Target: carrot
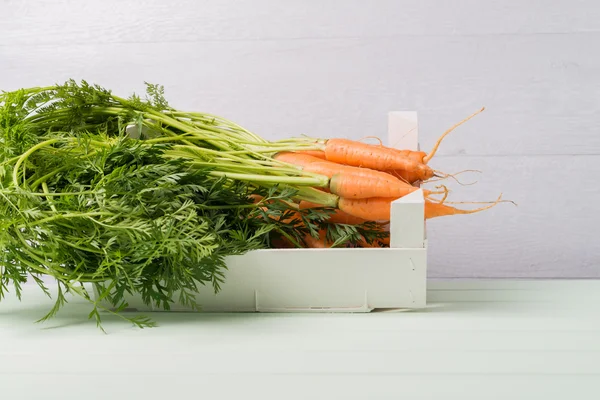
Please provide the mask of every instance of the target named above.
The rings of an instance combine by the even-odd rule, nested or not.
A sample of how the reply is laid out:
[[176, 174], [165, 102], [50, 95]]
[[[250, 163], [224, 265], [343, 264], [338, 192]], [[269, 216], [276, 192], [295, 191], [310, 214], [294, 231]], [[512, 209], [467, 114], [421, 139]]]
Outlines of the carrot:
[[[356, 174], [362, 173], [365, 171], [373, 171], [369, 169], [365, 168], [358, 168], [350, 166], [334, 163], [329, 161], [319, 160], [319, 161], [310, 163], [302, 167], [302, 170], [326, 176], [332, 178], [334, 175], [343, 171]], [[379, 171], [374, 171], [375, 172], [381, 172]]]
[[262, 199], [263, 201], [264, 197], [260, 195], [256, 194], [251, 194], [249, 197], [253, 200], [253, 204], [258, 204]]
[[302, 200], [299, 204], [299, 207], [301, 210], [315, 208], [322, 208], [323, 206], [317, 203], [315, 203], [307, 201]]
[[[379, 198], [359, 199], [352, 199], [340, 198], [338, 207], [343, 211], [351, 215], [368, 220], [377, 221], [390, 220], [390, 212], [391, 204], [396, 198]], [[501, 202], [501, 196], [494, 202], [487, 206], [471, 210], [463, 210], [452, 207], [442, 203], [438, 203], [427, 200], [425, 201], [424, 214], [426, 220], [437, 217], [464, 214], [473, 214], [491, 208]]]
[[275, 237], [271, 239], [271, 247], [274, 248], [280, 249], [289, 248], [295, 248], [295, 247], [287, 238], [283, 237]]
[[[340, 210], [335, 210], [335, 213], [331, 214], [327, 220], [327, 222], [335, 224], [358, 225], [367, 222], [366, 220], [353, 216]], [[303, 201], [301, 201], [299, 205], [300, 209], [315, 208], [323, 207], [319, 204]]]
[[[411, 170], [396, 169], [388, 172], [398, 178], [410, 184], [413, 184], [419, 181], [427, 180], [431, 178], [427, 178], [420, 174], [418, 170]], [[427, 154], [421, 151], [412, 151], [404, 150], [400, 152], [413, 161], [421, 164], [425, 164], [423, 160]], [[435, 176], [435, 171], [434, 174], [432, 177]]]
[[459, 185], [464, 186], [469, 186], [474, 184], [478, 181], [474, 181], [469, 183], [464, 183], [460, 181], [457, 177], [457, 175], [462, 174], [466, 172], [472, 172], [481, 173], [481, 171], [479, 170], [467, 169], [468, 170], [463, 170], [453, 174], [444, 174], [439, 176], [435, 175], [439, 178], [434, 180], [432, 179], [428, 181], [429, 183], [437, 181], [448, 178], [450, 178], [457, 182]]
[[386, 236], [386, 237], [379, 239], [376, 241], [378, 242], [385, 246], [389, 247], [390, 245], [390, 236]]
[[269, 216], [271, 219], [287, 224], [294, 223], [294, 226], [302, 226], [303, 224], [301, 217], [299, 213], [295, 211], [292, 211], [288, 217], [283, 219], [282, 220], [283, 216], [279, 217]]
[[315, 162], [321, 162], [324, 160], [322, 159], [308, 154], [304, 154], [295, 152], [280, 152], [273, 156], [274, 159], [283, 162], [303, 167]]
[[[304, 238], [305, 245], [309, 248], [331, 248], [333, 243], [326, 238], [326, 230], [319, 230], [319, 238], [317, 239], [308, 234]], [[356, 247], [367, 248], [374, 248], [389, 247], [389, 237], [380, 239], [374, 240], [370, 245], [364, 238], [356, 243]]]
[[423, 163], [417, 162], [397, 150], [392, 148], [359, 142], [347, 139], [329, 139], [325, 144], [324, 149], [326, 160], [342, 164], [359, 167], [364, 167], [380, 171], [398, 170], [413, 171], [426, 179], [428, 179], [434, 176], [434, 172], [430, 167]]
[[[302, 170], [326, 176], [330, 178], [329, 188], [331, 193], [335, 194], [341, 197], [361, 199], [373, 197], [393, 197], [397, 198], [402, 197], [419, 189], [384, 172], [363, 168], [342, 165], [338, 165], [331, 162], [324, 161], [320, 162], [316, 162], [306, 165]], [[424, 191], [425, 195], [433, 194], [429, 191]]]
[[438, 203], [425, 200], [425, 219], [429, 219], [443, 216], [454, 215], [467, 214], [471, 214], [483, 211], [491, 208], [495, 206], [501, 202], [501, 194], [498, 199], [490, 204], [486, 206], [470, 210], [466, 210], [460, 209], [455, 208], [442, 203]]
[[[393, 180], [382, 179], [375, 174], [362, 176], [349, 173], [340, 173], [333, 176], [330, 181], [330, 187], [331, 193], [347, 198], [363, 199], [373, 197], [391, 197], [400, 198], [419, 189], [396, 178]], [[432, 192], [423, 190], [427, 195]]]
[[[274, 157], [278, 160], [300, 166], [305, 171], [326, 176], [330, 178], [329, 191], [341, 197], [354, 198], [385, 197], [393, 197], [397, 198], [402, 197], [419, 189], [387, 173], [367, 168], [361, 168], [348, 165], [342, 165], [329, 161], [325, 161], [309, 155], [290, 152], [281, 152]], [[425, 195], [433, 194], [432, 192], [424, 191]]]
[[383, 238], [374, 240], [370, 245], [364, 238], [360, 241], [359, 242], [359, 247], [368, 248], [374, 248], [389, 247], [390, 243], [390, 237], [388, 236]]
[[314, 238], [314, 237], [307, 233], [304, 237], [304, 241], [308, 248], [330, 248], [332, 244], [326, 239], [326, 231], [324, 230], [320, 230], [319, 233], [319, 239]]
[[370, 221], [390, 221], [390, 211], [391, 203], [397, 198], [381, 197], [371, 197], [373, 198], [361, 199], [356, 199], [340, 198], [338, 205], [339, 209], [353, 216]]
[[[411, 161], [422, 164], [427, 165], [430, 160], [434, 157], [443, 139], [455, 129], [486, 109], [482, 108], [468, 117], [457, 123], [444, 132], [437, 140], [429, 154], [421, 151], [399, 150], [398, 154], [409, 158]], [[390, 171], [393, 175], [402, 179], [411, 184], [420, 181], [424, 181], [430, 179], [436, 175], [434, 170], [432, 175], [422, 173], [423, 170], [414, 170], [403, 168], [391, 168]]]
[[298, 150], [294, 152], [298, 154], [308, 155], [324, 160], [326, 159], [324, 151], [320, 150]]
[[386, 236], [376, 238], [369, 244], [363, 235], [362, 238], [358, 243], [359, 247], [373, 248], [390, 247], [390, 238], [389, 223], [384, 224], [379, 224], [377, 229]]
[[356, 217], [340, 210], [336, 210], [336, 212], [330, 216], [327, 222], [334, 224], [359, 225], [362, 224], [369, 221], [367, 221], [361, 218]]

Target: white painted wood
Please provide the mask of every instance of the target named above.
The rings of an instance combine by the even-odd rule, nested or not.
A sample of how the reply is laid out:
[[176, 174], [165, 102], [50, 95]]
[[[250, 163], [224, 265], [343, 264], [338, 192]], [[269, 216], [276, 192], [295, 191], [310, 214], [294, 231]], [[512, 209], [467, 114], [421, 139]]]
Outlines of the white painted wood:
[[388, 112], [392, 110], [414, 110], [419, 112], [421, 148], [429, 152], [440, 133], [485, 105], [486, 110], [452, 133], [442, 145], [438, 156], [600, 154], [600, 136], [589, 133], [591, 127], [600, 125], [600, 84], [594, 80], [594, 72], [600, 68], [600, 58], [584, 48], [593, 48], [600, 38], [600, 32], [577, 35], [490, 36], [455, 38], [451, 36], [425, 36], [371, 39], [299, 40], [149, 43], [10, 46], [0, 46], [0, 87], [6, 90], [33, 85], [46, 85], [72, 78], [89, 80], [109, 87], [123, 96], [144, 90], [143, 80], [164, 84], [169, 98], [175, 106], [186, 109], [205, 110], [227, 117], [271, 139], [305, 134], [324, 137], [343, 136], [355, 139], [376, 135], [386, 140]]
[[600, 136], [595, 132], [600, 123], [600, 56], [594, 51], [600, 38], [600, 6], [593, 0], [543, 2], [539, 1], [462, 0], [454, 1], [381, 0], [368, 5], [358, 0], [293, 0], [289, 1], [177, 0], [172, 2], [134, 0], [77, 2], [70, 0], [0, 0], [0, 90], [84, 78], [110, 87], [122, 95], [143, 91], [143, 80], [165, 84], [169, 99], [178, 107], [214, 112], [230, 118], [270, 139], [298, 135], [386, 138], [385, 118], [390, 110], [418, 110], [421, 148], [427, 152], [444, 129], [485, 105], [486, 111], [452, 133], [444, 142], [431, 165], [452, 173], [466, 167], [485, 170], [478, 185], [454, 190], [454, 196], [468, 200], [492, 200], [500, 191], [520, 204], [517, 209], [504, 205], [484, 214], [428, 222], [431, 277], [600, 277], [600, 255], [595, 246], [600, 218], [592, 205], [600, 203], [600, 190], [595, 184], [600, 162]]
[[[600, 396], [600, 346], [597, 338], [600, 331], [600, 320], [596, 305], [600, 299], [600, 281], [486, 281], [430, 281], [428, 309], [409, 312], [380, 312], [365, 314], [285, 314], [151, 313], [151, 317], [160, 323], [158, 328], [139, 330], [126, 326], [122, 321], [105, 316], [106, 335], [101, 334], [92, 321], [84, 322], [90, 307], [83, 299], [71, 298], [56, 318], [44, 324], [33, 324], [53, 303], [33, 284], [26, 284], [22, 303], [10, 294], [0, 304], [0, 360], [0, 384], [7, 399], [43, 398], [68, 400], [78, 398], [103, 399], [108, 394], [152, 399], [167, 396], [188, 396], [200, 390], [212, 398], [259, 397], [265, 399], [281, 399], [282, 393], [289, 399], [323, 398], [390, 398], [499, 399], [514, 398], [556, 400], [572, 397], [594, 400]], [[512, 301], [490, 300], [488, 294], [501, 291], [526, 294]], [[100, 392], [96, 388], [99, 380], [108, 383]], [[569, 295], [567, 305], [560, 294]]]
[[426, 1], [404, 0], [379, 0], [374, 4], [365, 5], [362, 0], [299, 0], [280, 2], [269, 0], [238, 1], [234, 0], [177, 0], [166, 2], [158, 0], [114, 0], [78, 2], [71, 0], [3, 0], [0, 5], [0, 44], [36, 45], [40, 44], [178, 42], [293, 39], [374, 38], [408, 36], [534, 35], [597, 32], [600, 13], [595, 0], [561, 1], [548, 2], [533, 0], [517, 1], [488, 0]]
[[391, 207], [390, 234], [390, 248], [426, 248], [427, 243], [426, 238], [424, 218], [424, 209], [425, 201], [422, 190], [419, 190], [394, 201]]
[[[203, 289], [197, 299], [203, 311], [314, 312], [365, 312], [377, 308], [420, 308], [425, 306], [426, 266], [426, 248], [416, 249], [292, 249], [255, 251], [240, 257], [228, 258], [228, 269], [222, 291], [214, 295], [211, 288]], [[172, 310], [189, 310], [185, 307], [176, 306]]]
[[[434, 159], [430, 165], [450, 173], [471, 169], [479, 169], [483, 173], [467, 173], [457, 176], [465, 183], [477, 181], [476, 185], [462, 187], [448, 180], [452, 198], [458, 201], [493, 201], [502, 193], [504, 199], [516, 201], [518, 207], [506, 202], [479, 214], [433, 219], [427, 221], [428, 253], [428, 276], [433, 278], [456, 277], [481, 278], [526, 277], [551, 278], [600, 278], [600, 252], [597, 246], [598, 228], [600, 224], [600, 215], [597, 211], [598, 189], [592, 182], [596, 182], [600, 172], [600, 156], [584, 156], [572, 157], [564, 155], [560, 156], [504, 157], [457, 157]], [[456, 205], [467, 210], [481, 205]]]
[[[415, 248], [426, 247], [426, 236], [424, 220], [424, 199], [422, 190], [402, 198], [394, 202], [391, 209], [390, 234], [390, 247], [395, 248]], [[415, 150], [419, 149], [418, 123], [417, 112], [411, 111], [393, 111], [388, 114], [388, 128], [387, 145], [394, 148]]]
[[419, 144], [418, 125], [417, 112], [413, 111], [393, 111], [388, 114], [388, 133], [386, 145], [395, 148], [404, 149], [419, 150]]
[[[598, 396], [598, 376], [590, 374], [584, 375], [498, 375], [492, 376], [476, 374], [446, 375], [448, 376], [373, 374], [358, 377], [335, 374], [304, 374], [300, 375], [278, 374], [215, 374], [206, 376], [180, 371], [166, 376], [161, 371], [148, 374], [127, 373], [123, 374], [107, 373], [102, 374], [102, 379], [110, 379], [110, 385], [106, 384], [101, 391], [92, 390], [98, 383], [98, 377], [91, 374], [52, 374], [36, 375], [35, 385], [30, 384], [31, 375], [8, 375], [0, 378], [0, 382], [4, 382], [5, 392], [17, 396], [24, 394], [32, 397], [12, 397], [21, 400], [40, 395], [49, 400], [65, 400], [78, 399], [73, 389], [59, 394], [57, 379], [63, 377], [72, 378], [75, 383], [69, 386], [86, 393], [86, 400], [102, 400], [109, 396], [115, 398], [123, 397], [134, 398], [142, 393], [146, 399], [159, 399], [177, 396], [196, 396], [200, 386], [204, 396], [209, 396], [213, 399], [229, 399], [240, 397], [255, 399], [280, 399], [283, 392], [288, 400], [325, 399], [327, 395], [333, 398], [343, 393], [345, 399], [396, 399], [402, 397], [418, 400], [440, 399], [475, 400], [483, 398], [487, 400], [503, 400], [514, 397], [517, 392], [527, 399], [560, 400], [571, 397], [575, 392], [578, 399], [595, 400]], [[42, 391], [42, 388], [52, 388], [53, 392]]]

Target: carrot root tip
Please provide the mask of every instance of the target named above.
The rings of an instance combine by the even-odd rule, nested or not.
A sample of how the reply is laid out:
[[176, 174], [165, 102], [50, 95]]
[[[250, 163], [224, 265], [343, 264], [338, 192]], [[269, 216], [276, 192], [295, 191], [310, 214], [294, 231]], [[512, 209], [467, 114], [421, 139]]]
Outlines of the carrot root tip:
[[379, 137], [373, 136], [366, 136], [362, 138], [357, 141], [361, 142], [366, 139], [376, 139], [379, 143], [380, 146], [383, 146], [383, 142]]
[[[440, 178], [440, 179], [434, 181], [442, 180], [445, 179], [450, 178], [457, 182], [459, 185], [464, 186], [468, 186], [473, 185], [477, 183], [477, 181], [476, 181], [469, 183], [464, 183], [459, 180], [456, 176], [462, 173], [467, 172], [476, 172], [481, 173], [481, 171], [477, 170], [464, 170], [454, 174], [446, 174], [439, 171], [435, 171], [435, 175], [433, 176]], [[433, 181], [428, 181], [431, 182], [435, 182]]]
[[439, 147], [444, 138], [455, 129], [461, 125], [485, 110], [485, 107], [483, 107], [479, 110], [468, 117], [457, 123], [451, 127], [440, 136], [434, 145], [433, 149], [430, 152], [422, 161], [426, 164], [433, 158]]

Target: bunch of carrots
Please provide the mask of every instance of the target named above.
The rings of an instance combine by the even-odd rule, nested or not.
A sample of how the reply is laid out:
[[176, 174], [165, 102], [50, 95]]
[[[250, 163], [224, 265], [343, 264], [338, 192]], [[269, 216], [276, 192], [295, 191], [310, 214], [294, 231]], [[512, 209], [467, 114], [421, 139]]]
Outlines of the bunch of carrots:
[[[227, 181], [230, 187], [242, 183], [256, 203], [251, 207], [264, 208], [262, 218], [274, 218], [273, 204], [263, 204], [273, 200], [261, 198], [260, 193], [290, 189], [295, 193], [285, 204], [290, 208], [285, 214], [287, 229], [290, 221], [294, 237], [310, 231], [303, 241], [307, 247], [327, 247], [333, 245], [319, 222], [320, 235], [315, 235], [315, 226], [293, 229], [303, 223], [302, 216], [319, 214], [318, 209], [327, 209], [326, 226], [369, 226], [369, 231], [375, 225], [380, 237], [374, 241], [365, 237], [350, 242], [361, 247], [389, 246], [389, 225], [391, 202], [419, 190], [422, 184], [454, 176], [434, 170], [429, 164], [444, 138], [457, 127], [479, 113], [482, 109], [452, 127], [442, 134], [429, 153], [389, 147], [341, 138], [292, 138], [270, 141], [229, 120], [207, 113], [184, 111], [171, 107], [164, 97], [162, 86], [147, 84], [147, 100], [142, 100], [137, 94], [125, 99], [100, 86], [70, 80], [64, 84], [40, 88], [26, 88], [0, 95], [0, 130], [3, 146], [0, 150], [0, 167], [7, 166], [12, 179], [7, 183], [21, 195], [28, 193], [38, 196], [69, 198], [66, 193], [52, 193], [60, 188], [48, 186], [48, 180], [60, 177], [68, 166], [60, 165], [37, 176], [31, 174], [33, 159], [64, 148], [83, 160], [106, 151], [125, 136], [148, 148], [163, 147], [161, 157], [164, 162], [182, 162], [192, 170], [205, 172], [211, 179]], [[425, 220], [437, 217], [478, 212], [496, 205], [500, 200], [474, 210], [463, 210], [447, 205], [448, 190], [443, 184], [433, 190], [425, 189]], [[209, 207], [233, 214], [248, 205], [217, 204]], [[301, 247], [296, 239], [291, 244], [284, 240], [277, 245]], [[49, 200], [43, 205], [54, 212], [53, 203]], [[137, 133], [130, 135], [129, 126], [134, 126]], [[89, 140], [88, 144], [82, 146], [82, 140]]]
[[[108, 300], [114, 313], [139, 326], [153, 326], [149, 319], [124, 317], [119, 313], [128, 307], [125, 294], [140, 295], [146, 305], [167, 309], [176, 301], [197, 308], [194, 298], [200, 284], [212, 286], [216, 293], [224, 281], [228, 257], [266, 248], [381, 247], [390, 247], [389, 227], [391, 203], [420, 189], [421, 185], [454, 176], [433, 169], [429, 164], [445, 136], [476, 113], [444, 132], [429, 153], [399, 149], [340, 138], [292, 138], [270, 141], [230, 120], [208, 113], [176, 109], [168, 103], [161, 85], [147, 84], [145, 99], [135, 93], [126, 99], [101, 86], [70, 80], [64, 83], [0, 93], [0, 300], [12, 282], [17, 293], [30, 276], [48, 294], [42, 276], [51, 276], [58, 284], [56, 304], [43, 319], [52, 318], [65, 302], [64, 293], [74, 293], [91, 302], [94, 310], [88, 315], [100, 324], [101, 300]], [[470, 211], [449, 206], [447, 187], [440, 185], [424, 190], [424, 219], [474, 213], [496, 206], [501, 199]], [[91, 284], [99, 294], [95, 301], [83, 284]]]
[[[352, 140], [337, 138], [320, 141], [314, 141], [317, 145], [307, 150], [300, 146], [298, 150], [277, 152], [272, 158], [288, 165], [293, 165], [307, 172], [329, 177], [329, 186], [317, 189], [339, 196], [337, 206], [328, 219], [328, 223], [356, 225], [372, 222], [377, 224], [383, 232], [388, 232], [383, 237], [370, 243], [364, 240], [359, 243], [360, 247], [389, 247], [389, 227], [391, 203], [396, 200], [419, 189], [421, 184], [430, 182], [435, 178], [444, 178], [453, 176], [432, 169], [428, 164], [435, 154], [444, 138], [457, 127], [484, 110], [482, 109], [456, 124], [441, 135], [430, 152], [404, 150]], [[443, 185], [438, 185], [435, 191], [423, 189], [425, 200], [424, 214], [426, 220], [437, 217], [461, 214], [471, 214], [491, 208], [502, 201], [500, 197], [486, 206], [470, 210], [458, 209], [447, 204], [448, 189]], [[330, 247], [332, 243], [326, 239], [325, 230], [321, 230], [319, 239], [307, 235], [305, 242], [309, 247], [318, 248]], [[299, 201], [299, 209], [320, 208], [322, 204], [306, 201]], [[284, 240], [276, 242], [279, 247], [292, 247]], [[435, 199], [434, 195], [441, 195], [442, 199]], [[256, 198], [257, 203], [262, 199]]]

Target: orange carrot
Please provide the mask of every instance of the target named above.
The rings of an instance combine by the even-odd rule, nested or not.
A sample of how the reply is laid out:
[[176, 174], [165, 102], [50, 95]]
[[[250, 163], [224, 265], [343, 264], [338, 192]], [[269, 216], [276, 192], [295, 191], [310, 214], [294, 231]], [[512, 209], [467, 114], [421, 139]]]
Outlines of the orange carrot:
[[[419, 189], [396, 178], [392, 180], [383, 179], [375, 174], [368, 176], [355, 175], [351, 173], [340, 173], [333, 176], [330, 181], [330, 189], [332, 193], [341, 197], [358, 199], [362, 199], [374, 197], [389, 197], [400, 198]], [[426, 195], [430, 194], [430, 191], [423, 190]]]
[[311, 234], [306, 234], [304, 238], [304, 241], [308, 248], [330, 248], [332, 244], [326, 239], [326, 231], [324, 230], [320, 230], [319, 233], [319, 239], [317, 239], [310, 235]]
[[361, 218], [356, 217], [340, 210], [336, 210], [336, 212], [330, 216], [327, 222], [334, 224], [357, 225], [362, 224], [369, 221], [367, 221]]
[[359, 247], [368, 248], [372, 248], [389, 247], [390, 243], [390, 240], [389, 236], [386, 237], [374, 240], [371, 244], [367, 243], [367, 242], [364, 238], [358, 242]]
[[271, 239], [271, 247], [274, 248], [280, 249], [291, 248], [295, 248], [295, 247], [287, 238], [283, 237], [277, 237]]
[[322, 162], [323, 159], [307, 154], [303, 154], [295, 152], [281, 152], [272, 157], [279, 161], [284, 162], [302, 167], [304, 167], [312, 163], [317, 162]]
[[324, 243], [320, 241], [320, 240], [313, 237], [309, 234], [305, 235], [304, 240], [305, 243], [308, 248], [325, 248], [325, 247]]
[[324, 151], [320, 150], [299, 150], [294, 152], [298, 154], [308, 155], [324, 160], [326, 159]]
[[[330, 179], [329, 191], [341, 197], [354, 198], [385, 197], [393, 197], [397, 198], [402, 197], [419, 189], [387, 173], [367, 168], [362, 168], [346, 165], [342, 165], [329, 161], [325, 161], [309, 155], [290, 152], [283, 152], [278, 154], [274, 157], [278, 160], [300, 166], [305, 171], [329, 177]], [[428, 191], [424, 191], [425, 195], [432, 194]]]
[[[366, 220], [353, 216], [344, 212], [340, 210], [335, 210], [335, 213], [331, 214], [327, 220], [327, 222], [335, 224], [358, 225], [367, 222]], [[323, 207], [318, 204], [305, 201], [301, 201], [299, 204], [300, 209], [316, 208]]]
[[359, 142], [347, 139], [329, 139], [326, 143], [324, 149], [326, 160], [342, 164], [359, 167], [364, 167], [380, 171], [397, 170], [414, 171], [425, 180], [434, 176], [434, 172], [430, 167], [425, 164], [417, 162], [397, 150], [392, 148]]
[[443, 139], [457, 127], [484, 110], [482, 109], [456, 124], [441, 135], [428, 155], [421, 151], [400, 150], [380, 145], [370, 144], [343, 138], [334, 138], [326, 140], [321, 150], [300, 150], [292, 152], [283, 152], [276, 154], [274, 159], [304, 167], [319, 161], [323, 161], [323, 154], [325, 160], [338, 164], [357, 167], [363, 167], [374, 170], [389, 172], [393, 175], [411, 184], [418, 181], [426, 181], [436, 176], [435, 171], [427, 164], [436, 153]]
[[[391, 174], [410, 184], [413, 184], [419, 181], [426, 180], [431, 178], [426, 178], [420, 174], [418, 170], [411, 170], [396, 169], [388, 172]], [[404, 150], [400, 152], [413, 161], [421, 164], [425, 164], [423, 160], [427, 154], [421, 151], [412, 151]]]
[[[356, 199], [352, 199], [340, 198], [338, 206], [341, 210], [351, 215], [371, 221], [382, 221], [390, 219], [390, 213], [391, 203], [396, 199], [392, 198], [383, 198]], [[452, 207], [442, 203], [438, 203], [425, 200], [424, 213], [425, 219], [429, 219], [443, 216], [465, 214], [473, 214], [491, 208], [501, 202], [501, 196], [494, 202], [487, 206], [471, 210], [463, 210]]]
[[378, 242], [388, 247], [390, 246], [390, 237], [389, 235], [385, 237], [377, 240], [377, 242]]
[[299, 209], [302, 210], [314, 208], [323, 208], [323, 205], [320, 204], [302, 200], [302, 201], [299, 202]]
[[[421, 151], [399, 150], [397, 154], [407, 157], [414, 162], [426, 165], [433, 157], [436, 153], [443, 139], [456, 128], [469, 120], [481, 112], [486, 108], [482, 108], [468, 117], [457, 123], [444, 132], [438, 139], [429, 154]], [[422, 173], [422, 170], [414, 170], [403, 168], [390, 168], [390, 172], [395, 176], [400, 178], [411, 184], [420, 181], [424, 181], [430, 179], [435, 175], [435, 171], [431, 176]]]
[[253, 200], [253, 204], [258, 204], [264, 197], [260, 195], [256, 194], [251, 194], [249, 197]]
[[464, 210], [455, 208], [442, 203], [438, 203], [425, 200], [425, 219], [429, 219], [437, 217], [452, 215], [471, 214], [486, 210], [491, 208], [495, 206], [501, 202], [501, 195], [497, 200], [486, 206], [470, 210]]
[[354, 199], [340, 198], [338, 206], [340, 210], [356, 217], [371, 221], [390, 221], [390, 211], [391, 203], [397, 198], [379, 197], [371, 197], [373, 198], [361, 199]]
[[[384, 172], [363, 168], [340, 165], [331, 162], [324, 161], [307, 164], [302, 170], [326, 176], [330, 178], [329, 188], [332, 193], [342, 197], [359, 199], [374, 197], [393, 197], [397, 198], [402, 197], [419, 189], [418, 188], [408, 184], [393, 176]], [[425, 195], [432, 194], [428, 191], [424, 191]]]
[[370, 171], [374, 171], [369, 169], [363, 168], [358, 168], [350, 166], [338, 164], [330, 161], [319, 160], [319, 161], [310, 163], [306, 165], [301, 168], [305, 171], [327, 176], [327, 177], [332, 178], [334, 175], [343, 171], [352, 172], [356, 174], [364, 172], [362, 170]]
[[379, 224], [377, 229], [386, 235], [378, 238], [374, 240], [369, 244], [364, 237], [358, 242], [359, 247], [373, 248], [390, 247], [390, 238], [389, 223], [385, 224]]

